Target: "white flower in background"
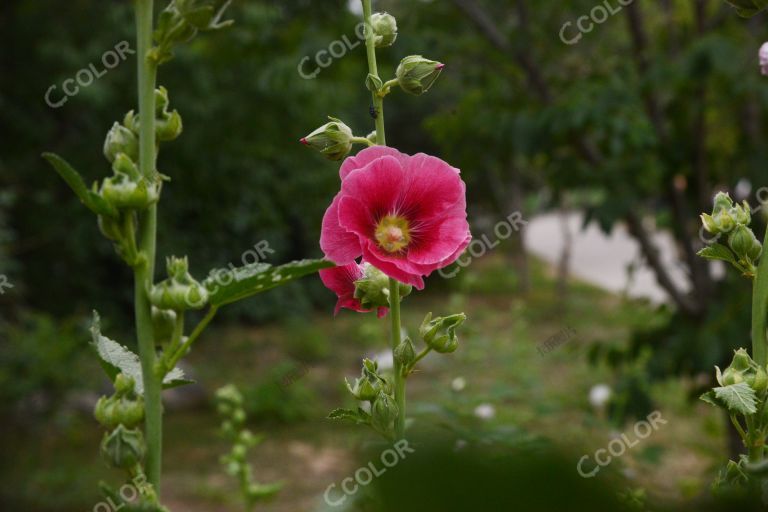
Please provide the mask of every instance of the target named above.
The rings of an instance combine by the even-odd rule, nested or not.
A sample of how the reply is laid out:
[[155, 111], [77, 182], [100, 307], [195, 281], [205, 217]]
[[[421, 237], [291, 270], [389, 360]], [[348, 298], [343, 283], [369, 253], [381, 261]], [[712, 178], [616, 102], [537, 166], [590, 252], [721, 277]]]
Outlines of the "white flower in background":
[[460, 376], [455, 378], [454, 378], [451, 383], [451, 387], [453, 391], [458, 392], [459, 392], [465, 389], [466, 385], [466, 380], [464, 377]]
[[605, 407], [611, 399], [612, 391], [610, 387], [606, 384], [597, 384], [592, 387], [589, 392], [589, 401], [592, 406], [597, 409], [601, 409]]
[[459, 451], [465, 448], [468, 444], [466, 440], [462, 439], [457, 439], [454, 447], [454, 451]]
[[492, 404], [484, 403], [477, 406], [474, 410], [474, 415], [479, 418], [485, 420], [490, 420], [494, 418], [496, 414], [495, 408]]
[[768, 41], [761, 46], [759, 53], [759, 63], [761, 70], [762, 75], [768, 75]]

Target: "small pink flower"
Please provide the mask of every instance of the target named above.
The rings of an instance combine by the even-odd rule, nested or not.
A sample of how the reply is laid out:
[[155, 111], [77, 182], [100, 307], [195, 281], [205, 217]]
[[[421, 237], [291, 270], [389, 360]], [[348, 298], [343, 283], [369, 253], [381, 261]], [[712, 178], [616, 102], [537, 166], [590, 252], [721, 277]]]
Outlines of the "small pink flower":
[[[364, 277], [364, 268], [355, 262], [347, 265], [334, 267], [320, 270], [319, 274], [324, 285], [336, 294], [338, 298], [334, 313], [336, 316], [342, 308], [344, 308], [363, 313], [373, 311], [363, 307], [360, 300], [354, 297], [355, 289], [355, 282]], [[377, 307], [377, 316], [380, 318], [386, 315], [388, 308], [384, 307]]]
[[454, 262], [472, 240], [466, 216], [465, 186], [459, 175], [459, 171], [440, 159], [422, 153], [410, 156], [388, 147], [374, 146], [346, 159], [340, 169], [342, 184], [341, 189], [326, 212], [323, 221], [320, 245], [326, 256], [339, 265], [354, 263], [359, 256], [389, 276], [419, 289], [424, 287], [423, 277]]

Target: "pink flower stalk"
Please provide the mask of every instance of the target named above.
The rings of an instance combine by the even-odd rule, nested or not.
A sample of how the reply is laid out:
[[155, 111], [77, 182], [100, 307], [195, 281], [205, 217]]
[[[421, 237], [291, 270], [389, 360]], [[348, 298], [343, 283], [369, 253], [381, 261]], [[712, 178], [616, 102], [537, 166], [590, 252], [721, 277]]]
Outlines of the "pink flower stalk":
[[374, 146], [346, 159], [340, 169], [341, 189], [326, 212], [323, 220], [320, 244], [327, 258], [339, 265], [353, 264], [359, 256], [395, 280], [424, 289], [423, 277], [454, 262], [467, 246], [471, 239], [466, 212], [465, 185], [459, 175], [459, 170], [439, 159], [422, 153], [410, 156], [389, 147]]
[[[365, 313], [372, 311], [363, 307], [360, 300], [354, 297], [355, 289], [355, 282], [364, 277], [364, 270], [363, 266], [353, 262], [347, 265], [334, 267], [320, 270], [319, 274], [323, 284], [337, 295], [338, 299], [333, 315], [337, 315], [342, 308]], [[385, 316], [388, 311], [388, 307], [377, 307], [377, 314], [379, 318]]]

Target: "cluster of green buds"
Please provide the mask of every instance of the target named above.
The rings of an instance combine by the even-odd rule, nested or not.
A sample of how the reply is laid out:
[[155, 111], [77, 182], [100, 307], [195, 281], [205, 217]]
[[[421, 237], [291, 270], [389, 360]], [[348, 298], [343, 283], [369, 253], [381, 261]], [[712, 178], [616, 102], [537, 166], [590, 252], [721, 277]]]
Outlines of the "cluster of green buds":
[[[396, 70], [394, 78], [385, 82], [376, 75], [369, 74], [366, 79], [366, 87], [377, 96], [382, 98], [391, 92], [393, 86], [398, 86], [406, 93], [418, 96], [428, 91], [436, 81], [445, 65], [439, 62], [424, 58], [420, 55], [412, 55], [403, 58]], [[300, 142], [317, 151], [330, 160], [337, 161], [346, 157], [352, 150], [354, 143], [368, 146], [375, 145], [376, 137], [375, 131], [366, 137], [355, 136], [351, 128], [337, 118], [329, 117], [330, 121], [301, 139]], [[367, 35], [372, 33], [375, 48], [391, 47], [396, 41], [398, 34], [397, 22], [395, 17], [385, 12], [371, 14], [370, 25], [366, 26]], [[371, 114], [374, 118], [379, 115], [375, 107], [371, 107]]]
[[252, 468], [247, 459], [248, 450], [257, 445], [263, 440], [263, 436], [255, 436], [251, 431], [244, 427], [247, 417], [243, 408], [243, 398], [236, 386], [230, 384], [217, 390], [215, 397], [217, 411], [222, 421], [221, 428], [222, 435], [232, 444], [231, 450], [219, 459], [230, 475], [238, 479], [243, 497], [249, 511], [257, 503], [273, 497], [282, 487], [282, 483], [261, 484], [254, 481]]
[[95, 405], [94, 415], [98, 422], [107, 429], [101, 444], [101, 455], [111, 467], [129, 470], [140, 464], [144, 457], [146, 449], [142, 432], [137, 428], [144, 418], [144, 405], [142, 397], [135, 394], [135, 383], [133, 379], [120, 372], [115, 378], [114, 385], [115, 392], [111, 397], [102, 396]]
[[714, 206], [711, 214], [702, 214], [701, 218], [704, 229], [718, 238], [726, 236], [727, 244], [713, 243], [698, 253], [705, 258], [723, 260], [731, 263], [744, 274], [748, 276], [754, 276], [756, 263], [762, 252], [762, 245], [758, 240], [749, 226], [751, 222], [751, 209], [745, 200], [741, 205], [735, 204], [727, 193], [719, 192], [714, 199]]
[[[363, 307], [367, 309], [372, 309], [376, 307], [390, 307], [389, 296], [390, 292], [389, 285], [389, 277], [374, 266], [364, 262], [364, 276], [355, 282], [354, 298], [358, 299]], [[412, 286], [404, 283], [399, 283], [399, 295], [401, 299], [409, 295], [412, 291]]]
[[430, 311], [425, 317], [419, 329], [419, 332], [423, 340], [428, 347], [438, 353], [450, 353], [455, 351], [458, 347], [458, 338], [455, 330], [466, 320], [466, 315], [462, 313], [455, 314], [445, 317], [432, 318], [432, 314]]
[[354, 385], [345, 379], [346, 387], [355, 400], [368, 404], [368, 411], [359, 406], [356, 410], [346, 409], [336, 409], [328, 416], [332, 419], [338, 419], [351, 420], [359, 424], [364, 424], [368, 425], [385, 437], [390, 439], [394, 438], [394, 423], [398, 416], [398, 407], [394, 398], [392, 386], [380, 373], [377, 362], [366, 358], [362, 365], [361, 376], [355, 380]]
[[[728, 413], [745, 446], [751, 452], [765, 449], [766, 428], [768, 427], [768, 410], [765, 405], [768, 398], [768, 368], [760, 365], [753, 360], [744, 348], [736, 350], [730, 365], [722, 371], [715, 366], [717, 386], [700, 397], [703, 401], [723, 409]], [[721, 472], [716, 485], [735, 484], [753, 469], [747, 458], [744, 457], [737, 462], [732, 461]]]
[[[138, 166], [139, 152], [139, 118], [132, 110], [124, 116], [122, 123], [115, 122], [107, 134], [103, 147], [104, 156], [111, 163], [113, 175], [104, 179], [99, 187], [94, 183], [93, 193], [98, 195], [105, 206], [104, 210], [98, 212], [98, 221], [101, 232], [114, 243], [117, 251], [130, 266], [140, 265], [145, 260], [136, 248], [135, 234], [136, 224], [135, 214], [158, 202], [160, 195], [163, 176], [153, 171], [152, 175], [143, 175]], [[182, 131], [182, 119], [177, 110], [169, 111], [169, 103], [168, 92], [163, 86], [155, 90], [155, 138], [157, 143], [175, 140]]]
[[188, 270], [188, 257], [178, 258], [173, 256], [166, 259], [166, 265], [168, 278], [153, 286], [149, 294], [149, 298], [152, 305], [161, 310], [171, 310], [177, 313], [183, 312], [188, 309], [199, 309], [204, 307], [208, 300], [208, 291], [203, 285], [192, 277]]
[[232, 24], [233, 20], [223, 20], [224, 14], [232, 0], [172, 0], [159, 16], [157, 27], [153, 35], [155, 46], [150, 52], [149, 57], [159, 64], [164, 63], [173, 58], [173, 48], [177, 45], [190, 41], [201, 31], [211, 31], [223, 28]]

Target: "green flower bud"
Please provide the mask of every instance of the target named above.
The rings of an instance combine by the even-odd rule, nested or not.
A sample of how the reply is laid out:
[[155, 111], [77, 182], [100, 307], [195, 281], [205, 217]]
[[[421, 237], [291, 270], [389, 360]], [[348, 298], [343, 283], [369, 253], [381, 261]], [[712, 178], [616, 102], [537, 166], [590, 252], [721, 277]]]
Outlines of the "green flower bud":
[[167, 261], [167, 270], [169, 278], [152, 287], [149, 296], [151, 304], [160, 309], [169, 309], [178, 312], [190, 309], [200, 309], [208, 302], [208, 293], [204, 286], [194, 279], [188, 272], [188, 261], [186, 257], [182, 258], [170, 257]]
[[139, 397], [134, 400], [123, 397], [112, 396], [114, 397], [101, 397], [97, 402], [94, 412], [94, 416], [101, 425], [108, 429], [113, 429], [120, 425], [130, 428], [134, 428], [141, 423], [144, 417], [144, 405], [143, 398]]
[[712, 216], [705, 213], [700, 215], [701, 220], [705, 230], [710, 233], [715, 234], [719, 233], [719, 229]]
[[145, 452], [145, 446], [143, 436], [140, 430], [136, 429], [127, 429], [123, 425], [119, 425], [111, 432], [105, 434], [101, 444], [101, 453], [110, 466], [122, 469], [128, 469], [132, 468], [143, 460]]
[[386, 393], [380, 392], [371, 406], [371, 415], [373, 424], [381, 430], [388, 431], [397, 417], [399, 413], [398, 407], [393, 397]]
[[99, 192], [102, 197], [118, 209], [129, 209], [142, 210], [159, 200], [159, 192], [157, 187], [141, 177], [135, 164], [125, 153], [120, 153], [115, 158], [113, 164], [113, 176], [104, 179]]
[[221, 403], [229, 405], [233, 405], [240, 406], [243, 402], [242, 395], [235, 385], [230, 384], [221, 388], [216, 391], [216, 400]]
[[305, 137], [301, 139], [302, 143], [318, 151], [330, 160], [337, 161], [342, 159], [348, 155], [352, 148], [352, 142], [353, 134], [351, 129], [341, 121], [335, 118], [329, 117], [331, 121], [320, 127]]
[[97, 221], [97, 223], [100, 231], [107, 239], [115, 241], [121, 239], [123, 236], [121, 220], [109, 217], [99, 215]]
[[354, 385], [350, 385], [349, 381], [345, 379], [345, 383], [350, 393], [359, 401], [370, 401], [375, 399], [378, 394], [382, 389], [382, 385], [380, 381], [376, 380], [371, 380], [365, 377], [356, 379]]
[[747, 226], [751, 223], [751, 210], [748, 204], [745, 199], [741, 205], [736, 205], [731, 209], [731, 213], [736, 223]]
[[233, 446], [231, 454], [234, 459], [240, 460], [244, 460], [247, 452], [247, 448], [243, 445], [238, 443]]
[[176, 312], [172, 310], [164, 310], [153, 306], [152, 311], [153, 332], [155, 337], [156, 343], [161, 345], [169, 342], [172, 338], [175, 327], [177, 316]]
[[458, 346], [458, 339], [456, 334], [456, 330], [466, 319], [465, 313], [456, 314], [446, 317], [439, 317], [432, 320], [432, 314], [428, 313], [425, 317], [419, 330], [422, 337], [425, 343], [434, 350], [439, 353], [449, 353], [455, 351]]
[[740, 348], [734, 352], [734, 356], [731, 365], [728, 367], [737, 371], [742, 372], [746, 371], [752, 368], [754, 364], [752, 359], [744, 348]]
[[728, 368], [723, 372], [722, 377], [723, 385], [726, 386], [739, 383], [745, 381], [743, 374], [739, 371], [732, 368]]
[[743, 225], [738, 225], [729, 236], [728, 241], [731, 248], [739, 259], [754, 261], [760, 255], [762, 248], [760, 243], [756, 238], [751, 229]]
[[108, 161], [113, 162], [119, 153], [125, 154], [134, 161], [138, 159], [139, 146], [138, 139], [134, 133], [129, 129], [115, 122], [107, 134], [104, 144], [103, 150], [104, 154]]
[[412, 342], [408, 336], [394, 349], [394, 359], [403, 366], [406, 367], [412, 363], [416, 356], [414, 346]]
[[121, 372], [115, 377], [114, 386], [116, 395], [120, 397], [128, 395], [134, 392], [135, 385], [135, 381], [132, 377], [128, 376]]
[[175, 110], [168, 114], [167, 118], [161, 118], [156, 121], [156, 137], [158, 141], [170, 141], [176, 139], [181, 133], [183, 129], [183, 126], [181, 117], [177, 110]]
[[231, 0], [175, 0], [174, 2], [177, 10], [182, 18], [190, 25], [198, 30], [215, 30], [230, 25], [233, 21], [221, 21], [224, 12], [231, 2]]
[[732, 231], [736, 225], [736, 221], [731, 213], [731, 209], [723, 209], [713, 214], [713, 219], [716, 229], [713, 233], [728, 233]]
[[404, 57], [396, 71], [396, 76], [400, 86], [405, 92], [414, 95], [420, 95], [428, 91], [442, 71], [444, 64], [424, 58], [419, 55]]
[[729, 210], [733, 206], [733, 202], [728, 193], [726, 192], [718, 192], [715, 196], [713, 203], [713, 214], [718, 212], [722, 210]]
[[768, 390], [768, 373], [762, 368], [758, 368], [755, 372], [753, 377], [749, 383], [749, 384], [756, 393], [761, 394], [765, 393], [766, 390]]
[[390, 14], [384, 12], [382, 13], [374, 13], [371, 17], [371, 26], [373, 30], [375, 46], [378, 48], [391, 46], [395, 41], [397, 37], [397, 26], [396, 19]]
[[[389, 294], [390, 294], [389, 285], [389, 277], [375, 267], [367, 263], [364, 263], [364, 277], [354, 282], [355, 288], [354, 297], [360, 300], [361, 304], [364, 308], [369, 309], [376, 307], [390, 307]], [[401, 298], [410, 294], [412, 290], [412, 286], [403, 283], [399, 283], [399, 293]]]

